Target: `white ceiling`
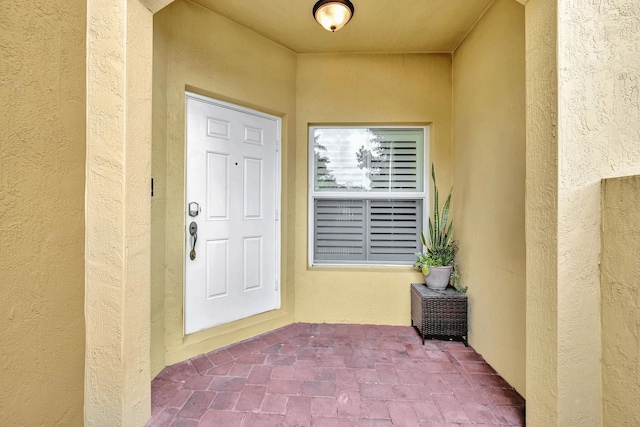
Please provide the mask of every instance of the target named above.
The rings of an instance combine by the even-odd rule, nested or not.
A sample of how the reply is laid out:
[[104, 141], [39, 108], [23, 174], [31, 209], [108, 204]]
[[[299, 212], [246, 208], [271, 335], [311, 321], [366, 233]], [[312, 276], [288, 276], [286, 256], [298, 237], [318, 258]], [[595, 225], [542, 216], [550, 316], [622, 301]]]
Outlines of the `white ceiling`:
[[316, 0], [193, 0], [193, 1], [298, 53], [353, 52], [451, 52], [494, 0], [352, 0], [355, 10], [353, 19], [342, 29], [335, 33], [328, 32], [316, 23], [311, 13]]

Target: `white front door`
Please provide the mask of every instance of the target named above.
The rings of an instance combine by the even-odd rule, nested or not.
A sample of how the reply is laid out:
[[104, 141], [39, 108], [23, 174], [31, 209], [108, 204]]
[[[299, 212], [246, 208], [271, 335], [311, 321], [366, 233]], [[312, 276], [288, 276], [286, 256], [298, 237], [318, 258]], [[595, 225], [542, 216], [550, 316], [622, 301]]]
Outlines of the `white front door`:
[[275, 117], [194, 94], [186, 93], [186, 207], [185, 334], [191, 333], [278, 308], [280, 304], [279, 279], [279, 213], [280, 164], [279, 160], [280, 120]]

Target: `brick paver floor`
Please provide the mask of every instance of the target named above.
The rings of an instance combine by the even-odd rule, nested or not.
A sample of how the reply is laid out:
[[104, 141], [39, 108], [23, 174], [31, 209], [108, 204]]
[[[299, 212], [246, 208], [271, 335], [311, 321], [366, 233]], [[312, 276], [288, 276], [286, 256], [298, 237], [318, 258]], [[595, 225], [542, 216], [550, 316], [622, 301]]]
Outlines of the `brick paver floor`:
[[416, 331], [410, 327], [362, 325], [312, 324], [298, 323], [204, 355], [165, 368], [152, 382], [152, 418], [148, 426], [196, 427], [263, 427], [268, 426], [353, 427], [414, 426], [429, 427], [452, 426], [524, 426], [524, 400], [471, 348], [457, 342], [441, 341], [427, 341], [423, 346]]

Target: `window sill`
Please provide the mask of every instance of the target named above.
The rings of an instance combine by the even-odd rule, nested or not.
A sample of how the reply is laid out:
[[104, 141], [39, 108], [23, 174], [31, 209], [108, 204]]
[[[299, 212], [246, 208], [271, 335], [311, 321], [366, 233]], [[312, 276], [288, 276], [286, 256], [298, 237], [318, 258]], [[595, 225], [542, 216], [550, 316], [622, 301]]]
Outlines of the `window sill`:
[[368, 272], [409, 272], [414, 271], [418, 274], [418, 270], [413, 270], [412, 265], [382, 265], [378, 264], [374, 265], [362, 264], [313, 264], [311, 265], [307, 265], [307, 271], [339, 271]]

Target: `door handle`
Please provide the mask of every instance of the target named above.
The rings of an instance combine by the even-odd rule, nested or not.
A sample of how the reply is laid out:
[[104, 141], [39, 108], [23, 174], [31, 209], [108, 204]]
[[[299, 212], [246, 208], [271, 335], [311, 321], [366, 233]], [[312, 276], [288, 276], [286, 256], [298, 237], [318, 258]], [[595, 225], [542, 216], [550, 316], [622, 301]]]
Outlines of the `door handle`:
[[195, 260], [196, 256], [195, 245], [196, 247], [197, 237], [197, 225], [195, 221], [192, 221], [189, 226], [189, 232], [190, 234], [193, 238], [192, 248], [190, 252], [190, 258], [191, 260]]

